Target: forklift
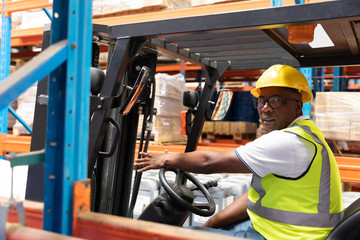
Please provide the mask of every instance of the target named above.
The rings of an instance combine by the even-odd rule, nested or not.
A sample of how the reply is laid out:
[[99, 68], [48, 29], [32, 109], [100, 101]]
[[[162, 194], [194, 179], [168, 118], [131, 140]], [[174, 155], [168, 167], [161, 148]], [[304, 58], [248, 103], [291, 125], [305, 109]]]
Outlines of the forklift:
[[[92, 115], [90, 129], [88, 177], [92, 179], [92, 211], [127, 217], [132, 217], [139, 190], [142, 174], [137, 172], [135, 174], [132, 193], [130, 192], [137, 137], [138, 126], [141, 126], [138, 152], [146, 152], [149, 146], [154, 116], [156, 112], [154, 108], [155, 92], [155, 70], [158, 53], [144, 42], [144, 46], [130, 59], [125, 71], [124, 76], [119, 83], [114, 84], [113, 93], [117, 95], [109, 97], [103, 97], [103, 91], [108, 91], [109, 76], [116, 75], [111, 67], [113, 62], [117, 59], [116, 51], [117, 47], [117, 42], [105, 75], [95, 63], [91, 69], [92, 92], [91, 99], [91, 105]], [[166, 190], [156, 198], [143, 212], [138, 219], [151, 221], [179, 226], [183, 224], [191, 212], [203, 216], [212, 216], [215, 211], [215, 202], [207, 189], [216, 185], [216, 180], [203, 184], [189, 173], [170, 168], [160, 170], [159, 175], [160, 184]], [[231, 91], [223, 89], [218, 92], [215, 103], [211, 101], [216, 81], [221, 75], [216, 73], [212, 79], [206, 81], [205, 89], [200, 100], [197, 91], [184, 91], [183, 104], [189, 108], [187, 122], [189, 138], [186, 147], [186, 151], [192, 151], [196, 149], [196, 144], [201, 134], [201, 129], [205, 119], [220, 120], [224, 118], [230, 106], [232, 95]], [[195, 191], [199, 191], [207, 199], [207, 203], [199, 203], [195, 201]], [[176, 174], [175, 183], [171, 184], [166, 178], [166, 172], [172, 172]], [[99, 47], [95, 41], [93, 53], [98, 53]], [[139, 124], [139, 114], [143, 114], [143, 122]], [[194, 187], [189, 187], [186, 183], [188, 179]], [[191, 123], [191, 115], [194, 115], [194, 119]], [[113, 46], [109, 42], [109, 50]], [[102, 45], [105, 40], [99, 41]], [[195, 138], [196, 141], [189, 141]]]
[[[320, 63], [328, 66], [359, 64], [358, 46], [351, 45], [349, 51], [341, 49], [346, 43], [334, 44], [340, 48], [329, 52], [292, 45], [284, 38], [287, 26], [321, 22], [328, 32], [341, 30], [341, 26], [332, 28], [334, 19], [339, 19], [353, 27], [355, 31], [344, 31], [344, 34], [354, 35], [358, 30], [359, 16], [355, 12], [358, 2], [348, 0], [342, 6], [339, 1], [294, 7], [245, 11], [243, 15], [234, 13], [214, 15], [155, 21], [147, 23], [134, 23], [115, 26], [100, 24], [93, 24], [93, 49], [91, 91], [90, 102], [91, 106], [88, 155], [88, 175], [92, 183], [91, 207], [93, 211], [131, 218], [142, 175], [136, 172], [132, 194], [131, 185], [140, 113], [144, 115], [138, 152], [147, 152], [153, 122], [155, 85], [154, 77], [159, 50], [179, 56], [183, 59], [200, 65], [206, 77], [205, 84], [199, 102], [195, 93], [186, 93], [184, 102], [194, 116], [189, 129], [185, 152], [195, 151], [205, 119], [221, 120], [230, 105], [231, 93], [227, 90], [219, 92], [216, 103], [210, 103], [216, 82], [225, 71], [265, 68], [275, 63], [287, 64], [297, 67], [313, 67]], [[211, 216], [215, 210], [215, 202], [207, 190], [214, 183], [202, 184], [190, 174], [176, 169], [160, 169], [159, 179], [165, 191], [146, 208], [139, 219], [181, 226], [191, 212], [203, 216]], [[349, 239], [356, 239], [359, 235], [360, 201], [358, 200], [345, 211], [346, 218], [333, 230], [328, 239], [336, 239], [350, 233]], [[255, 59], [248, 59], [241, 56], [216, 56], [211, 52], [222, 49], [227, 52], [245, 50], [231, 48], [255, 43], [247, 41], [237, 45], [224, 42], [240, 37], [249, 37], [243, 39], [257, 39], [258, 51], [263, 54], [262, 49], [270, 48], [274, 57], [258, 59], [258, 54], [250, 55]], [[109, 57], [105, 75], [98, 67], [98, 54], [101, 44], [108, 47]], [[204, 39], [213, 44], [208, 52], [197, 54], [195, 43], [198, 38]], [[196, 203], [193, 192], [200, 190], [207, 200], [207, 203]], [[175, 184], [169, 183], [165, 176], [167, 172], [176, 172]], [[342, 11], [332, 11], [323, 16], [321, 9], [341, 9]], [[193, 36], [191, 44], [176, 44], [181, 40], [185, 42]], [[186, 186], [187, 179], [192, 183], [192, 187]], [[224, 43], [214, 39], [222, 38]], [[229, 22], [223, 19], [234, 19]], [[340, 16], [346, 12], [348, 16]]]
[[[155, 92], [155, 71], [158, 53], [154, 48], [149, 47], [147, 42], [143, 39], [135, 39], [126, 43], [130, 50], [126, 56], [124, 52], [123, 40], [114, 41], [100, 37], [94, 33], [92, 48], [91, 75], [90, 116], [88, 163], [88, 176], [91, 180], [91, 211], [132, 218], [140, 185], [142, 174], [136, 171], [133, 179], [133, 163], [135, 156], [135, 151], [146, 152], [149, 145], [153, 122], [153, 116], [157, 113], [154, 108]], [[216, 181], [210, 181], [203, 184], [189, 173], [174, 169], [161, 169], [159, 173], [160, 182], [165, 191], [152, 202], [143, 212], [138, 219], [181, 226], [192, 212], [201, 216], [212, 216], [215, 211], [215, 201], [207, 189], [217, 185]], [[200, 99], [197, 91], [184, 91], [183, 104], [188, 107], [187, 116], [187, 129], [188, 139], [185, 151], [195, 151], [200, 134], [205, 119], [214, 120], [222, 120], [229, 109], [233, 93], [226, 89], [221, 89], [217, 94], [213, 94], [216, 82], [229, 65], [224, 65], [220, 70], [209, 67], [204, 69], [206, 76], [205, 86]], [[45, 129], [41, 128], [46, 122], [46, 106], [40, 99], [47, 95], [47, 78], [39, 83], [37, 95], [34, 126], [34, 132], [31, 151], [42, 149], [45, 137]], [[40, 183], [43, 178], [43, 165], [30, 165], [27, 185], [26, 200], [43, 201], [43, 190]], [[99, 68], [99, 60], [100, 46], [106, 44], [109, 48], [109, 58], [106, 73]], [[44, 32], [43, 49], [46, 49], [51, 34], [50, 29]], [[207, 199], [206, 203], [194, 201], [197, 190]], [[165, 176], [168, 171], [176, 174], [175, 183], [170, 183]], [[140, 138], [136, 139], [139, 126], [141, 126]], [[143, 115], [143, 122], [139, 124], [139, 115]], [[188, 180], [192, 185], [186, 184]], [[138, 141], [138, 150], [136, 147]]]

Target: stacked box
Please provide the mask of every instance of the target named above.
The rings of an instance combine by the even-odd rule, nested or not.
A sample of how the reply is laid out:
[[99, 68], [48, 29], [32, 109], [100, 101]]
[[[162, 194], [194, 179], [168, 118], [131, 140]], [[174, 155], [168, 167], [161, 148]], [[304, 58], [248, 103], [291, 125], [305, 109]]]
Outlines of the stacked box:
[[[8, 129], [13, 129], [13, 125], [16, 123], [16, 119], [9, 111], [8, 113], [8, 119], [7, 126], [8, 124]], [[16, 100], [10, 104], [10, 107], [16, 111], [17, 107], [18, 107], [17, 104], [17, 100]]]
[[320, 92], [322, 93], [317, 93], [315, 103], [315, 115], [314, 113], [315, 122], [322, 131], [326, 139], [336, 140], [355, 141], [360, 141], [360, 108], [358, 104], [360, 100], [360, 92]]
[[103, 14], [103, 2], [105, 1], [101, 0], [93, 0], [92, 3], [92, 12], [93, 16], [99, 16]]
[[186, 110], [182, 103], [183, 93], [186, 89], [184, 76], [182, 74], [170, 75], [162, 73], [157, 73], [155, 76], [156, 83], [155, 100], [154, 106], [157, 110], [156, 116], [154, 118], [154, 128], [153, 130], [155, 143], [176, 142], [185, 142], [187, 137], [181, 134], [181, 111]]
[[131, 1], [125, 0], [94, 0], [93, 3], [93, 15], [96, 17], [100, 17], [104, 15], [115, 15], [117, 14], [122, 15], [123, 13], [128, 14], [136, 13], [146, 11], [157, 11], [165, 9], [166, 10], [170, 10], [177, 9], [186, 8], [191, 6], [190, 0], [135, 0]]
[[[22, 66], [26, 63], [25, 60], [21, 59], [11, 59], [10, 71], [10, 75], [11, 74], [17, 70], [15, 69], [17, 69]], [[10, 129], [12, 130], [16, 122], [16, 118], [9, 112], [8, 113], [8, 129]], [[18, 101], [16, 98], [10, 105], [11, 108], [16, 111], [18, 107]], [[35, 94], [34, 97], [36, 97]]]
[[351, 128], [350, 135], [350, 140], [359, 141], [360, 139], [360, 118], [359, 121], [351, 121], [351, 123], [350, 130]]
[[[45, 24], [50, 24], [51, 22], [50, 18], [47, 15], [42, 9], [36, 9], [32, 10], [19, 12], [14, 12], [12, 15], [12, 29], [26, 29], [38, 27], [44, 27]], [[47, 8], [47, 9], [51, 15], [52, 13], [52, 8]]]
[[191, 5], [192, 7], [201, 6], [214, 4], [230, 2], [234, 2], [237, 0], [193, 0], [191, 1]]
[[[19, 96], [17, 100], [18, 106], [16, 112], [19, 117], [28, 125], [31, 127], [33, 126], [34, 113], [35, 109], [36, 96], [37, 88], [37, 83], [36, 83]], [[15, 135], [30, 134], [26, 128], [17, 120], [13, 126], [13, 134]]]

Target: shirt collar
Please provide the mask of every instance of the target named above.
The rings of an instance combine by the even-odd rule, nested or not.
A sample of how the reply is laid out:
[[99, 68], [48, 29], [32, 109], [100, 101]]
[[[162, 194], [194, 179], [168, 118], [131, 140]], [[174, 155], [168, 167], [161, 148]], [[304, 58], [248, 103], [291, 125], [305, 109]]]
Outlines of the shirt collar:
[[290, 124], [289, 124], [288, 128], [289, 127], [295, 123], [296, 121], [305, 120], [309, 120], [309, 116], [307, 115], [303, 115], [298, 117]]

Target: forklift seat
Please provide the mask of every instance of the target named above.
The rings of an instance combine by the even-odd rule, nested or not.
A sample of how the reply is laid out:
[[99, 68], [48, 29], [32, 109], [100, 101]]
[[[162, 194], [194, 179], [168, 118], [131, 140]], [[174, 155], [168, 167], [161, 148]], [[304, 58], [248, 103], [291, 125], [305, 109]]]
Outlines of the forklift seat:
[[326, 239], [329, 240], [353, 240], [360, 239], [360, 198], [359, 198], [348, 207], [346, 208], [344, 212], [344, 216], [342, 220], [330, 233]]

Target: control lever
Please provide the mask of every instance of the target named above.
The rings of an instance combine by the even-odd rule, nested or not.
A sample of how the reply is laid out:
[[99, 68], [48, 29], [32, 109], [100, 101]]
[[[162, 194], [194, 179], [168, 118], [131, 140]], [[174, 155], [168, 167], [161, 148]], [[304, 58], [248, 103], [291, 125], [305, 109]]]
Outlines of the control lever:
[[[214, 187], [217, 187], [218, 185], [218, 184], [217, 180], [211, 180], [207, 182], [202, 185], [207, 189]], [[191, 187], [191, 191], [195, 191], [199, 190], [196, 186], [192, 188]]]

